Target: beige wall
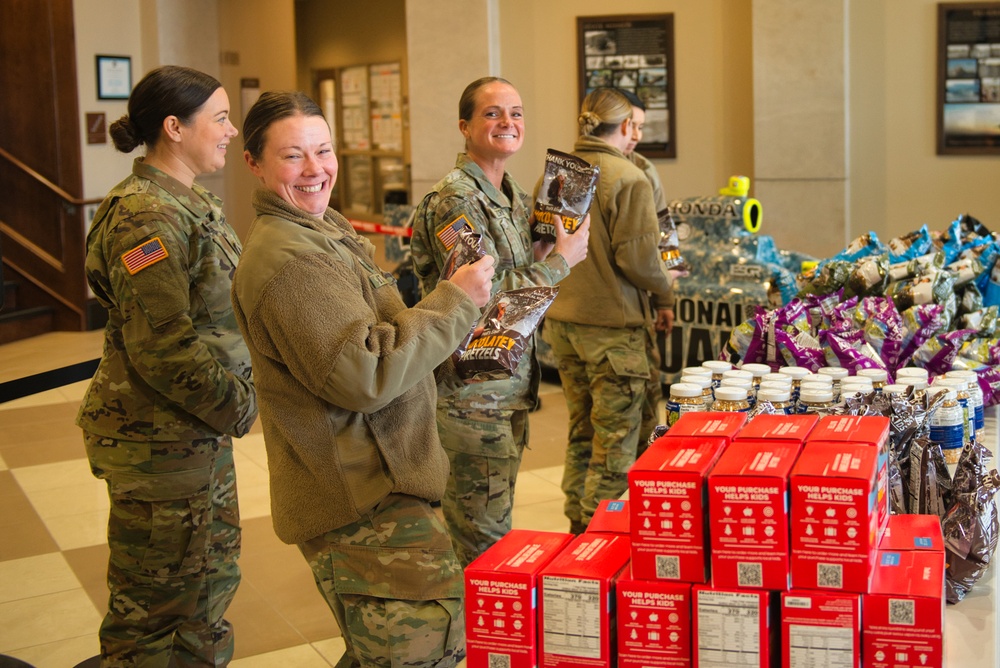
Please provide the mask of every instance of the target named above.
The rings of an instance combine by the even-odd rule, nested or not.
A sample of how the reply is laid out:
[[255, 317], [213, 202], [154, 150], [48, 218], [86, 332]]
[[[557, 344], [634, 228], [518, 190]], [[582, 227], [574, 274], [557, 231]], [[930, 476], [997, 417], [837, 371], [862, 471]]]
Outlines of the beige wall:
[[[241, 130], [244, 116], [249, 107], [241, 98], [240, 81], [245, 78], [258, 78], [261, 91], [278, 89], [285, 90], [296, 88], [295, 70], [296, 66], [295, 50], [294, 1], [290, 0], [218, 0], [219, 28], [219, 49], [230, 57], [234, 55], [239, 64], [222, 64], [220, 78], [230, 97], [233, 123]], [[240, 236], [244, 237], [254, 217], [251, 201], [251, 194], [256, 184], [243, 159], [242, 136], [238, 136], [230, 146], [226, 169], [226, 181], [224, 193], [220, 193], [225, 203], [227, 219]]]
[[926, 222], [931, 230], [941, 230], [959, 214], [969, 212], [993, 230], [1000, 231], [1000, 156], [936, 156], [936, 94], [937, 0], [885, 0], [886, 29], [883, 38], [885, 65], [884, 93], [886, 162], [884, 166], [887, 234], [896, 236], [917, 228]]
[[[133, 86], [145, 71], [143, 58], [140, 25], [140, 6], [133, 0], [77, 0], [73, 3], [76, 50], [83, 185], [82, 198], [87, 199], [101, 198], [130, 172], [132, 160], [137, 154], [122, 154], [115, 150], [109, 138], [105, 144], [87, 144], [86, 113], [105, 113], [106, 127], [127, 113], [127, 100], [97, 100], [95, 55], [97, 54], [127, 56], [131, 57]], [[115, 22], [109, 22], [106, 16], [115, 16]]]
[[617, 14], [674, 13], [677, 159], [654, 160], [669, 198], [713, 194], [726, 183], [729, 174], [753, 175], [753, 121], [750, 0], [628, 0], [610, 5], [605, 0], [586, 0], [539, 2], [532, 0], [504, 0], [500, 4], [500, 75], [510, 79], [519, 90], [526, 108], [526, 136], [524, 148], [507, 165], [519, 184], [530, 190], [541, 173], [545, 148], [571, 149], [577, 135], [578, 95], [576, 17]]

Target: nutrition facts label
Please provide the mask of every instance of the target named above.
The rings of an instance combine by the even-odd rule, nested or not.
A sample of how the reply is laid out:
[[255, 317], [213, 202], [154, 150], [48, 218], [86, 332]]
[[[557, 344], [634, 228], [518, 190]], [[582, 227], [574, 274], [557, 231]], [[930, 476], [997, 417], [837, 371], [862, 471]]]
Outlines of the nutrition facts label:
[[698, 635], [698, 665], [702, 668], [745, 665], [755, 666], [760, 664], [760, 642], [761, 638], [760, 599], [758, 595], [701, 591], [698, 595], [697, 611]]
[[853, 634], [852, 629], [791, 624], [789, 630], [790, 658], [792, 665], [807, 668], [851, 668], [855, 665], [853, 651]]
[[596, 580], [547, 576], [543, 578], [543, 602], [544, 646], [545, 652], [577, 657], [601, 659], [601, 609], [600, 582]]

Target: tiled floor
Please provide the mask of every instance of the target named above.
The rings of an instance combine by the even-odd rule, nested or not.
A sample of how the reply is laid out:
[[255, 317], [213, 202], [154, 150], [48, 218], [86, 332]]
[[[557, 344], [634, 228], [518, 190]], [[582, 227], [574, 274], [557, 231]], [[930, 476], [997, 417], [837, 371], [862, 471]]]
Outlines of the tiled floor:
[[[106, 545], [107, 495], [105, 483], [92, 477], [84, 455], [80, 430], [73, 424], [77, 406], [87, 385], [85, 381], [0, 404], [0, 563], [0, 654], [14, 657], [41, 668], [67, 668], [97, 654], [97, 630], [107, 605], [105, 575], [108, 553]], [[236, 628], [236, 668], [282, 667], [325, 668], [335, 664], [344, 649], [335, 623], [296, 547], [282, 544], [273, 533], [269, 510], [267, 462], [259, 423], [247, 436], [236, 441], [235, 450], [243, 531], [242, 582], [228, 616]], [[514, 523], [516, 527], [566, 531], [559, 485], [566, 434], [566, 410], [559, 385], [544, 383], [542, 409], [531, 415], [531, 448], [525, 455], [515, 504]], [[50, 334], [0, 347], [0, 382], [98, 357], [102, 340], [99, 332]]]

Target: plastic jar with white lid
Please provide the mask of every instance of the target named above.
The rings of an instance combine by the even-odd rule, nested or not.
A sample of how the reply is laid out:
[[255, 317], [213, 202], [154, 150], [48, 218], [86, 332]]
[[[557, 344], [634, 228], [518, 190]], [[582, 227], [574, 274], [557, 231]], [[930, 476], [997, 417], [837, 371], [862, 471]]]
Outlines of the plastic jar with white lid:
[[741, 365], [740, 369], [751, 373], [753, 377], [754, 391], [756, 392], [762, 380], [765, 375], [771, 373], [771, 368], [768, 364], [752, 363], [751, 363]]
[[711, 378], [712, 374], [712, 370], [702, 366], [689, 366], [681, 369], [681, 376], [703, 375]]
[[905, 396], [908, 390], [909, 386], [904, 384], [900, 384], [888, 384], [884, 386], [882, 390], [884, 394], [897, 394]]
[[966, 379], [968, 386], [967, 388], [970, 395], [970, 400], [975, 412], [975, 434], [978, 439], [982, 439], [985, 435], [984, 412], [984, 396], [978, 380], [978, 376], [973, 370], [951, 370], [944, 375], [947, 377], [956, 377]]
[[748, 412], [750, 408], [746, 390], [739, 387], [727, 386], [715, 388], [715, 400], [712, 406], [712, 411], [731, 412]]
[[757, 398], [757, 403], [768, 402], [776, 409], [787, 415], [795, 413], [795, 408], [790, 399], [790, 390], [784, 387], [780, 387], [772, 383], [770, 388], [762, 386], [758, 389]]
[[702, 398], [704, 405], [704, 411], [710, 410], [714, 398], [712, 382], [711, 376], [697, 375], [682, 375], [680, 379], [680, 383], [690, 384], [694, 384], [698, 386], [702, 389]]
[[919, 378], [926, 382], [929, 381], [929, 374], [927, 370], [921, 367], [904, 367], [896, 370], [895, 375], [897, 383], [900, 383], [899, 379], [905, 377], [914, 377]]
[[956, 399], [957, 391], [953, 388], [942, 385], [936, 385], [927, 392], [943, 392], [945, 396], [944, 400], [937, 404], [930, 416], [930, 438], [941, 445], [946, 463], [957, 464], [963, 447], [964, 418], [962, 410]]
[[964, 444], [969, 444], [976, 434], [975, 429], [975, 414], [971, 396], [968, 390], [968, 383], [966, 379], [958, 377], [950, 377], [945, 375], [937, 377], [934, 382], [934, 386], [941, 386], [955, 389], [956, 393], [956, 400], [962, 409], [965, 422], [963, 429]]
[[773, 373], [768, 373], [761, 377], [761, 384], [771, 382], [782, 383], [791, 389], [792, 383], [792, 378], [788, 375], [775, 372]]
[[837, 405], [834, 400], [832, 388], [825, 388], [814, 385], [810, 385], [800, 389], [800, 393], [797, 412], [801, 414], [808, 413], [814, 413], [822, 415], [829, 415]]
[[668, 427], [672, 426], [681, 416], [687, 413], [704, 411], [703, 389], [694, 383], [674, 383], [670, 385], [669, 396], [666, 403], [666, 418]]
[[731, 363], [717, 360], [710, 360], [703, 363], [702, 366], [712, 372], [713, 386], [717, 388], [722, 378], [722, 374], [726, 371], [730, 370], [734, 367]]
[[796, 366], [787, 366], [779, 369], [778, 373], [788, 376], [792, 378], [792, 401], [797, 403], [798, 399], [800, 385], [802, 378], [811, 374], [811, 372], [807, 368]]
[[873, 388], [876, 392], [881, 392], [883, 387], [887, 384], [888, 376], [886, 369], [870, 368], [858, 370], [856, 376], [859, 377], [867, 377], [872, 380]]
[[916, 400], [922, 400], [928, 387], [928, 382], [925, 380], [917, 376], [897, 376], [897, 384], [905, 385], [914, 387], [914, 393], [913, 398]]

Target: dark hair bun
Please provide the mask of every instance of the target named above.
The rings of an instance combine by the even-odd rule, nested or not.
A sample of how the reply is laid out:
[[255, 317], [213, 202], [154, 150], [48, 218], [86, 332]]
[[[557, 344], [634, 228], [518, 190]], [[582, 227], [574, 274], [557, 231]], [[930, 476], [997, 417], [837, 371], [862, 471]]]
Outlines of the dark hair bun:
[[128, 115], [124, 115], [119, 120], [112, 123], [109, 129], [109, 133], [116, 148], [121, 152], [128, 153], [135, 149], [141, 142], [135, 127]]

